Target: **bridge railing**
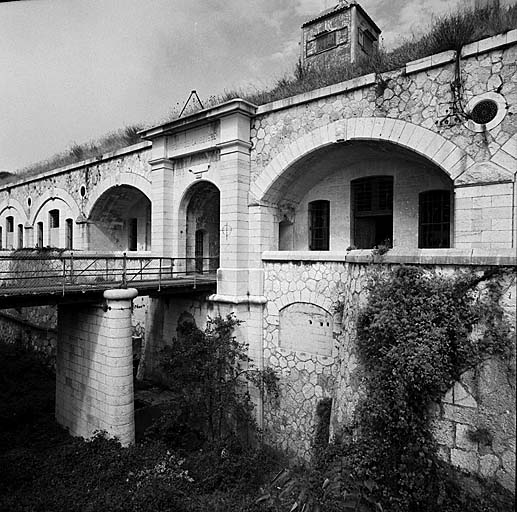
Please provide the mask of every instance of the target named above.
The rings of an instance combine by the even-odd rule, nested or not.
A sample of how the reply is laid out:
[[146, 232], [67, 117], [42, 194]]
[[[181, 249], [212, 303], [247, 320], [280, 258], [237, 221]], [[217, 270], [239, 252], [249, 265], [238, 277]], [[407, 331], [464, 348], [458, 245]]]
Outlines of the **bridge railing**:
[[55, 290], [60, 289], [64, 292], [83, 287], [93, 287], [104, 288], [108, 286], [125, 287], [135, 286], [143, 282], [154, 282], [159, 290], [161, 284], [177, 279], [188, 279], [195, 284], [207, 277], [213, 278], [218, 266], [219, 258], [174, 258], [143, 256], [113, 255], [81, 255], [70, 253], [59, 255], [26, 254], [18, 255], [12, 253], [8, 255], [0, 255], [0, 293], [5, 294], [10, 292]]

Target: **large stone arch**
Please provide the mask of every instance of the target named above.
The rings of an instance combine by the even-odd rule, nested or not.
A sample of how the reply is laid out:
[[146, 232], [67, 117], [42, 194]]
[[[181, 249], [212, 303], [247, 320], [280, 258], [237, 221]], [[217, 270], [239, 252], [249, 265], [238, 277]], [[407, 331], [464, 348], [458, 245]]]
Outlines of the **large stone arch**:
[[267, 202], [275, 185], [285, 171], [293, 164], [313, 151], [335, 143], [365, 140], [389, 142], [410, 150], [423, 156], [447, 174], [453, 181], [475, 162], [464, 151], [452, 142], [426, 128], [404, 121], [391, 118], [379, 117], [358, 117], [334, 122], [316, 129], [299, 138], [285, 147], [266, 167], [251, 186], [250, 191], [255, 200], [259, 202]]
[[135, 173], [128, 173], [126, 172], [111, 176], [96, 185], [92, 192], [88, 194], [88, 197], [84, 207], [84, 216], [89, 219], [93, 208], [100, 197], [111, 188], [123, 185], [134, 187], [140, 191], [151, 200], [152, 196], [152, 186], [149, 180]]
[[53, 188], [40, 195], [32, 207], [29, 218], [29, 224], [33, 226], [40, 212], [45, 205], [47, 203], [52, 200], [60, 200], [66, 205], [73, 218], [79, 217], [80, 213], [80, 209], [76, 201], [66, 190], [59, 188]]

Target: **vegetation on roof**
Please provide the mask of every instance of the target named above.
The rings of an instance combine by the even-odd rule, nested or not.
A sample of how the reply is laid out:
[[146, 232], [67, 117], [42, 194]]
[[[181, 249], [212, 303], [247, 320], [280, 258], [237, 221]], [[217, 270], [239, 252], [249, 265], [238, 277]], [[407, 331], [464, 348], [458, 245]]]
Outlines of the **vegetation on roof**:
[[[239, 97], [257, 105], [261, 105], [290, 97], [371, 73], [381, 73], [401, 68], [408, 62], [449, 50], [459, 50], [466, 44], [517, 28], [517, 3], [509, 7], [473, 9], [463, 7], [446, 15], [433, 19], [426, 33], [418, 37], [413, 35], [402, 42], [400, 46], [390, 51], [381, 48], [371, 57], [346, 66], [316, 66], [308, 68], [298, 63], [293, 73], [289, 73], [279, 79], [273, 87], [268, 89], [230, 89], [221, 94], [212, 96], [205, 102], [205, 106], [210, 107]], [[131, 125], [84, 144], [73, 144], [69, 149], [46, 160], [32, 164], [9, 176], [0, 176], [0, 185], [8, 183], [90, 158], [98, 157], [105, 153], [114, 151], [142, 141], [136, 133], [145, 127], [141, 125]], [[171, 121], [180, 115], [179, 103], [172, 110], [167, 121]]]
[[461, 8], [456, 11], [434, 19], [425, 34], [419, 37], [413, 36], [406, 39], [395, 50], [387, 51], [381, 48], [372, 56], [346, 66], [318, 66], [304, 67], [299, 62], [292, 76], [283, 76], [270, 90], [231, 90], [211, 99], [212, 105], [238, 97], [245, 99], [257, 105], [265, 104], [372, 73], [382, 73], [402, 68], [406, 63], [448, 50], [460, 50], [466, 44], [517, 28], [517, 3], [510, 7], [474, 9]]
[[5, 172], [0, 174], [0, 185], [2, 185], [19, 180], [21, 177], [25, 179], [32, 176], [91, 158], [96, 158], [104, 154], [115, 151], [128, 146], [142, 142], [137, 132], [143, 129], [143, 125], [136, 124], [127, 126], [123, 128], [105, 135], [96, 140], [80, 144], [74, 143], [68, 149], [45, 160], [30, 165], [21, 169], [16, 173]]

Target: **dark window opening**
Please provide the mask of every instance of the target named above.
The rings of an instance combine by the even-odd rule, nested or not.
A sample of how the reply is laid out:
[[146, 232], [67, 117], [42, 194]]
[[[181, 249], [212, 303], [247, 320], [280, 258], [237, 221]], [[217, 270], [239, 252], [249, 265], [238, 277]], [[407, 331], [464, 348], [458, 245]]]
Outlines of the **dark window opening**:
[[2, 228], [0, 225], [0, 250], [3, 249], [3, 237]]
[[13, 216], [10, 216], [6, 217], [6, 232], [9, 233], [13, 233], [14, 231], [14, 218]]
[[128, 251], [137, 251], [138, 227], [138, 222], [137, 218], [130, 218], [128, 224]]
[[332, 398], [323, 398], [317, 403], [316, 412], [314, 438], [314, 445], [318, 448], [324, 448], [329, 444], [330, 430], [330, 424], [332, 409]]
[[330, 207], [330, 202], [326, 200], [318, 200], [309, 203], [309, 250], [320, 250], [324, 251], [329, 250], [329, 241]]
[[434, 190], [424, 192], [419, 194], [419, 248], [450, 248], [450, 243], [451, 200], [451, 195], [449, 191], [445, 190]]
[[23, 239], [24, 229], [22, 224], [19, 224], [18, 227], [18, 248], [23, 248]]
[[65, 222], [66, 231], [65, 232], [65, 248], [69, 250], [73, 249], [73, 220], [71, 219], [66, 219]]
[[352, 183], [353, 230], [354, 245], [359, 249], [369, 249], [379, 245], [392, 246], [393, 234], [393, 177], [386, 176], [356, 179]]
[[43, 246], [43, 222], [38, 222], [37, 225], [37, 247], [42, 248]]
[[50, 211], [49, 212], [49, 227], [50, 229], [59, 228], [60, 223], [59, 218], [59, 210], [55, 209]]

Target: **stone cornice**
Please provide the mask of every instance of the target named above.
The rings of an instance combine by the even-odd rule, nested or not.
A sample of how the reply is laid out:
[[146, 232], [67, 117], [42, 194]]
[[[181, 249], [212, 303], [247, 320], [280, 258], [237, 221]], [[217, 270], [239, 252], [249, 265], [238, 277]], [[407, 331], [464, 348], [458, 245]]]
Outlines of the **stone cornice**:
[[517, 257], [514, 249], [485, 250], [481, 249], [392, 249], [382, 255], [376, 254], [371, 250], [353, 250], [345, 252], [319, 251], [267, 251], [262, 254], [262, 260], [276, 262], [299, 261], [361, 263], [365, 264], [376, 263], [399, 264], [443, 265], [504, 266], [517, 266]]

